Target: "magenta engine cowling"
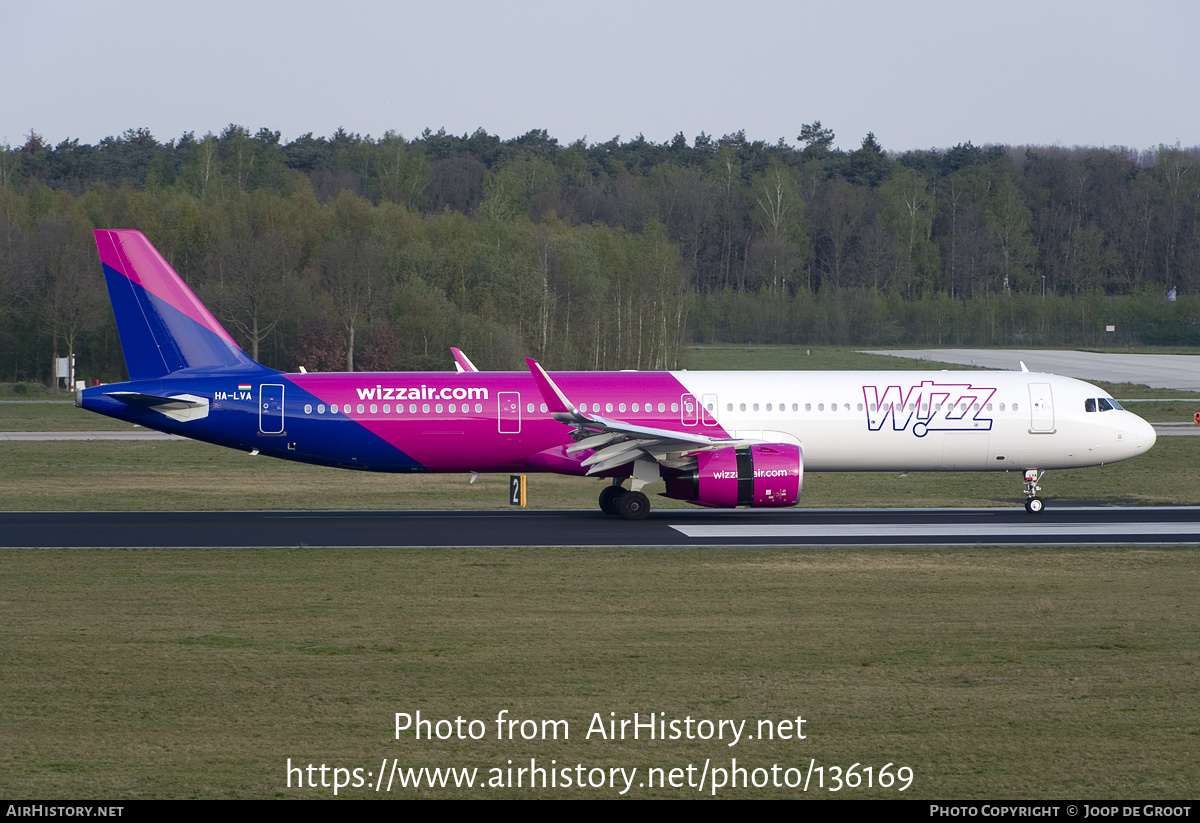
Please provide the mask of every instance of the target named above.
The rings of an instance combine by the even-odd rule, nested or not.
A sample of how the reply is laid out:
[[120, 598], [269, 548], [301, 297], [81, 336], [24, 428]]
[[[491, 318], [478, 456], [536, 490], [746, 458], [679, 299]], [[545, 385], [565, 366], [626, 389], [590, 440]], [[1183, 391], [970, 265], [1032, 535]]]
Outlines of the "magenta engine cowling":
[[667, 479], [665, 497], [687, 501], [698, 505], [717, 508], [730, 508], [738, 506], [763, 507], [781, 507], [797, 505], [800, 496], [803, 471], [803, 450], [797, 445], [772, 443], [735, 448], [727, 448], [697, 454], [697, 470]]

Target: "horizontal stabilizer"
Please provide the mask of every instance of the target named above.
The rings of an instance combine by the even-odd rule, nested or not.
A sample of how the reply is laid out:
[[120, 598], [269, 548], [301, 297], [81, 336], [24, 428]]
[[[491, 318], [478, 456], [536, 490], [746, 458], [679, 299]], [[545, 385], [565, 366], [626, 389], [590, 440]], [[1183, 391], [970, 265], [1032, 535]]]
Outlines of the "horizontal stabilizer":
[[111, 392], [106, 395], [130, 406], [142, 408], [160, 413], [179, 421], [185, 421], [202, 419], [208, 416], [209, 402], [207, 398], [186, 394], [168, 397], [134, 392]]

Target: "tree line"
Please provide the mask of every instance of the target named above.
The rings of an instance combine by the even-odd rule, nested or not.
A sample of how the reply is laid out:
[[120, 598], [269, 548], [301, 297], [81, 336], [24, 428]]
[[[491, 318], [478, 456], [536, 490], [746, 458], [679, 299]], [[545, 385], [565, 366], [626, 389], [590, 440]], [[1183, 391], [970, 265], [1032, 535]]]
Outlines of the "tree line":
[[834, 149], [834, 133], [817, 122], [802, 126], [795, 145], [748, 140], [743, 132], [718, 138], [561, 143], [541, 130], [506, 141], [482, 131], [460, 136], [428, 131], [412, 140], [390, 132], [377, 140], [347, 132], [283, 142], [279, 132], [231, 125], [220, 134], [161, 141], [141, 128], [90, 146], [70, 139], [52, 147], [32, 130], [21, 147], [0, 145], [0, 380], [47, 379], [52, 356], [77, 351], [97, 378], [118, 379], [123, 368], [89, 230], [128, 227], [144, 230], [251, 355], [279, 368], [340, 369], [444, 368], [449, 345], [461, 345], [482, 368], [515, 368], [530, 354], [557, 368], [675, 368], [684, 342], [703, 341], [1069, 345], [1200, 343], [1200, 149], [1161, 146], [1155, 149], [973, 146], [889, 154], [871, 133], [854, 152]]

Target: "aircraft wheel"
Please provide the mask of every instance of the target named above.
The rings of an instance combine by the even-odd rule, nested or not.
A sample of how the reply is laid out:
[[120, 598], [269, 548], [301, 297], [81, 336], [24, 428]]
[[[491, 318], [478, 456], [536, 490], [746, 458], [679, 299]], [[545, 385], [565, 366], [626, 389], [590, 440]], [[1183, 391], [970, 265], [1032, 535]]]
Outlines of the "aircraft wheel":
[[641, 492], [627, 491], [618, 500], [619, 513], [625, 520], [640, 520], [645, 518], [651, 509], [647, 496]]
[[1025, 507], [1028, 513], [1037, 514], [1042, 512], [1044, 508], [1044, 501], [1039, 497], [1034, 496], [1028, 499], [1025, 504]]
[[610, 515], [617, 515], [621, 513], [618, 506], [619, 497], [627, 491], [620, 486], [608, 486], [602, 490], [599, 496], [599, 506], [603, 513]]

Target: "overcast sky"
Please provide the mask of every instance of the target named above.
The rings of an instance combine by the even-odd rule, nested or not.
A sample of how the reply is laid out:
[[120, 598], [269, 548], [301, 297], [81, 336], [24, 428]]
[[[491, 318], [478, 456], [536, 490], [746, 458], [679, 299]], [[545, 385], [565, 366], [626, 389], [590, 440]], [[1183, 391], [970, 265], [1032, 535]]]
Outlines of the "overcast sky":
[[802, 124], [818, 120], [836, 133], [838, 147], [854, 150], [871, 130], [885, 149], [946, 148], [962, 142], [1147, 147], [1200, 144], [1200, 2], [1191, 0], [1057, 2], [1053, 0], [957, 0], [672, 2], [611, 0], [603, 3], [342, 0], [338, 2], [223, 0], [197, 2], [70, 0], [46, 3], [5, 0], [0, 6], [5, 35], [0, 57], [0, 143], [21, 146], [31, 128], [53, 144], [74, 137], [87, 144], [144, 125], [162, 142], [187, 132], [218, 133], [229, 123], [280, 130], [285, 142], [308, 132], [327, 136], [339, 128], [378, 138], [390, 129], [412, 139], [428, 127], [462, 135], [480, 127], [505, 139], [543, 128], [563, 143], [643, 136], [654, 142], [744, 131], [749, 139], [795, 143]]

